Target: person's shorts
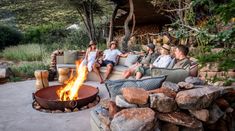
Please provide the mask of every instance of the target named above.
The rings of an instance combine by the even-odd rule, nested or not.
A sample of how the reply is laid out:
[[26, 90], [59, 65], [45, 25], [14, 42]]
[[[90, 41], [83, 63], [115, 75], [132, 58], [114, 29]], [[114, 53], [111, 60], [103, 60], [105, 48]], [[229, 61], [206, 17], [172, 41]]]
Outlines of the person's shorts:
[[108, 64], [112, 64], [113, 67], [115, 64], [113, 61], [107, 60], [103, 60], [105, 61], [101, 61], [103, 62], [99, 65], [103, 66], [107, 66]]
[[140, 72], [143, 76], [146, 75], [144, 76], [148, 76], [152, 73], [150, 73], [151, 71], [149, 67], [146, 67], [140, 66], [136, 68], [135, 73]]

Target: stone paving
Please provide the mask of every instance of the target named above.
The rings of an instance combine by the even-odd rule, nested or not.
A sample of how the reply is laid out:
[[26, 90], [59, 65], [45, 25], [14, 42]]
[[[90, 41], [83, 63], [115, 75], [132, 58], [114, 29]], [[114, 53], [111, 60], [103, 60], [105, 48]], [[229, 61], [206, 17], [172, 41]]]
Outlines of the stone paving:
[[[27, 81], [12, 83], [8, 83], [0, 85], [0, 131], [48, 131], [46, 130], [55, 131], [89, 131], [91, 130], [89, 118], [90, 118], [90, 111], [95, 107], [88, 109], [76, 112], [68, 113], [48, 113], [40, 112], [32, 108], [32, 93], [35, 92], [35, 80], [31, 80]], [[108, 93], [104, 85], [97, 82], [92, 82], [90, 81], [85, 83], [85, 84], [94, 86], [99, 88], [99, 95], [102, 99], [108, 97]], [[59, 84], [56, 82], [50, 82], [50, 85], [54, 85]]]

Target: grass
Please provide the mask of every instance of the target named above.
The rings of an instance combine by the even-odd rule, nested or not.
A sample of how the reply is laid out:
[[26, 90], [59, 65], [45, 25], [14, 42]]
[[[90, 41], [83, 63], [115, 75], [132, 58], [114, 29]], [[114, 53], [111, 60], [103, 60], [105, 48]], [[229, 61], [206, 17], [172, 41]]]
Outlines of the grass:
[[14, 74], [14, 78], [20, 78], [18, 77], [23, 78], [21, 77], [26, 78], [30, 78], [34, 77], [34, 71], [37, 70], [47, 70], [49, 69], [49, 65], [46, 65], [42, 62], [35, 61], [33, 62], [23, 62], [18, 65], [14, 65], [11, 67], [12, 71]]
[[52, 23], [60, 21], [61, 23], [65, 25], [72, 24], [76, 22], [78, 22], [78, 14], [74, 8], [70, 7], [66, 7], [61, 1], [57, 0], [24, 0], [16, 1], [12, 2], [11, 0], [6, 0], [1, 3], [0, 10], [0, 19], [15, 17], [15, 20], [13, 20], [18, 27], [23, 30], [28, 28], [30, 26], [34, 25], [39, 25], [48, 23]]
[[37, 44], [27, 44], [25, 45], [21, 45], [9, 47], [5, 48], [2, 53], [1, 56], [9, 60], [20, 61], [40, 61], [42, 60], [44, 55], [47, 54], [44, 47]]

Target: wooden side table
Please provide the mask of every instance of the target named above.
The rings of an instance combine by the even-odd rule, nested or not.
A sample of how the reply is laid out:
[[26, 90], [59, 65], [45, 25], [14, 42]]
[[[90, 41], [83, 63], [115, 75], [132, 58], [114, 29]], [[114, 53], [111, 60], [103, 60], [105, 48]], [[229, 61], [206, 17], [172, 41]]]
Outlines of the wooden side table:
[[58, 71], [59, 76], [58, 80], [59, 82], [65, 84], [63, 83], [70, 78], [68, 76], [69, 72], [69, 68], [59, 68]]

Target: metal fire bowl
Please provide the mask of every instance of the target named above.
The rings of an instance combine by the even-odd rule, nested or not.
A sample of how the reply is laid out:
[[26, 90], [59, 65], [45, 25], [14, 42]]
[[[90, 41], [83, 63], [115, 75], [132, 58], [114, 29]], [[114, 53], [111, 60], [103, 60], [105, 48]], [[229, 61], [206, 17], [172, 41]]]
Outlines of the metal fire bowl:
[[98, 93], [98, 88], [92, 87], [93, 86], [83, 85], [81, 86], [78, 92], [78, 96], [79, 98], [78, 100], [66, 101], [60, 101], [58, 95], [57, 97], [56, 91], [62, 86], [60, 85], [55, 85], [57, 86], [52, 86], [38, 90], [37, 92], [33, 94], [33, 99], [42, 107], [46, 109], [55, 110], [63, 110], [66, 108], [72, 109], [77, 108], [79, 108], [88, 104], [94, 101], [95, 100]]

